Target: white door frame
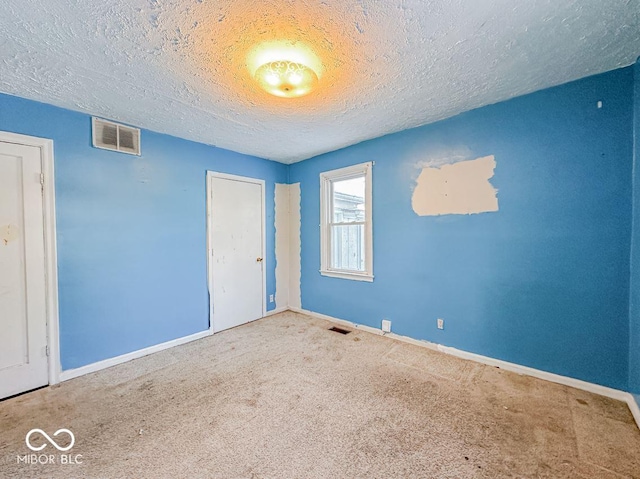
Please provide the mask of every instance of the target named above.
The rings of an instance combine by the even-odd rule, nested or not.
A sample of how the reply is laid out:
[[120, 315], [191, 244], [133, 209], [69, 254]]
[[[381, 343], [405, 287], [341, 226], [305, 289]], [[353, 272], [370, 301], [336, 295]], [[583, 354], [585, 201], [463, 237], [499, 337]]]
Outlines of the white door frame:
[[49, 351], [48, 360], [48, 381], [50, 385], [59, 383], [61, 367], [59, 341], [58, 285], [57, 268], [56, 228], [55, 199], [54, 162], [53, 140], [0, 131], [0, 142], [10, 143], [39, 148], [41, 157], [43, 196], [43, 211], [45, 258], [46, 306], [47, 342]]
[[266, 272], [267, 268], [266, 247], [266, 203], [265, 180], [254, 178], [211, 171], [207, 171], [207, 178], [206, 182], [207, 196], [207, 268], [209, 299], [209, 328], [210, 334], [214, 334], [213, 320], [213, 264], [212, 260], [213, 256], [213, 248], [211, 244], [211, 227], [213, 215], [212, 206], [212, 180], [215, 178], [246, 182], [260, 185], [262, 193], [261, 230], [261, 240], [262, 250], [261, 257], [263, 258], [262, 273], [262, 317], [266, 316]]

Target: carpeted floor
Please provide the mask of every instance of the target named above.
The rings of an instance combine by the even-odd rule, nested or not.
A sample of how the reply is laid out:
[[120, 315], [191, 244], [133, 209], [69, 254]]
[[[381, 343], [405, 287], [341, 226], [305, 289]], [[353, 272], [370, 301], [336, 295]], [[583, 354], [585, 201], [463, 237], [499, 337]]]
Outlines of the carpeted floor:
[[[0, 478], [8, 478], [310, 478], [613, 478], [640, 477], [640, 434], [625, 403], [471, 362], [360, 331], [344, 335], [329, 331], [330, 323], [294, 313], [282, 313], [214, 336], [28, 394], [0, 402]], [[59, 428], [69, 428], [75, 435], [75, 446], [62, 454], [38, 434], [32, 435], [32, 446], [47, 445], [39, 454], [54, 455], [55, 464], [25, 464], [17, 459], [30, 453], [25, 444], [25, 434], [36, 427], [51, 435]], [[59, 464], [61, 454], [82, 455], [80, 464]], [[64, 432], [55, 440], [64, 445]]]

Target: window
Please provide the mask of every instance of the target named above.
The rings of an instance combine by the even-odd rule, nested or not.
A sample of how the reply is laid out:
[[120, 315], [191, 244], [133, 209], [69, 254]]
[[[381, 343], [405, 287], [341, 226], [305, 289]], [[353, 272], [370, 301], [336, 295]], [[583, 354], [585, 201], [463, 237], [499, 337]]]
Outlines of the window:
[[321, 195], [321, 275], [365, 281], [373, 281], [372, 235], [372, 162], [336, 170], [320, 174]]

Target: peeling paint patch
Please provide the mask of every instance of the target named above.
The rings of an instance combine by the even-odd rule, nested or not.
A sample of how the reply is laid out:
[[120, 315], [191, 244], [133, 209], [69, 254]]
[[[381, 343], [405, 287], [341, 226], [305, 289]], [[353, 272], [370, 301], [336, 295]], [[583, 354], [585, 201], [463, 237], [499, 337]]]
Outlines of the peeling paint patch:
[[276, 262], [275, 273], [276, 279], [275, 302], [275, 307], [280, 308], [287, 307], [289, 294], [289, 202], [289, 185], [285, 184], [275, 184], [275, 252]]
[[275, 184], [275, 216], [276, 244], [275, 248], [276, 262], [276, 288], [275, 301], [277, 310], [288, 306], [301, 308], [301, 290], [300, 286], [301, 276], [301, 236], [300, 229], [301, 225], [300, 206], [300, 183], [290, 184]]
[[461, 146], [453, 147], [446, 145], [431, 153], [428, 158], [424, 158], [423, 146], [420, 146], [420, 150], [415, 153], [420, 155], [419, 160], [415, 164], [416, 169], [430, 168], [437, 168], [462, 161], [467, 161], [473, 157], [473, 151], [466, 146]]
[[6, 246], [12, 241], [19, 237], [19, 228], [15, 225], [10, 224], [6, 225], [0, 226], [0, 242]]
[[496, 166], [495, 157], [491, 155], [473, 160], [463, 161], [436, 167], [426, 167], [422, 169], [412, 196], [412, 207], [415, 213], [421, 216], [434, 216], [452, 214], [473, 214], [498, 211], [497, 191], [488, 180], [494, 176], [494, 170]]
[[301, 308], [301, 234], [301, 194], [300, 183], [289, 184], [289, 278], [289, 306]]

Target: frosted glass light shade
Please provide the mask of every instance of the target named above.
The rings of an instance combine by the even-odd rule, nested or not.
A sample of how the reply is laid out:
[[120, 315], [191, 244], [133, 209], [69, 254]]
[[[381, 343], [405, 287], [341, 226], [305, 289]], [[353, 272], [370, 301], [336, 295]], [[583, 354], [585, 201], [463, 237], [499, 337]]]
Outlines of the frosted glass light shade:
[[317, 74], [310, 68], [303, 64], [289, 61], [273, 61], [262, 65], [256, 70], [255, 77], [262, 88], [269, 93], [276, 96], [290, 98], [303, 96], [311, 92], [317, 84], [318, 80]]

